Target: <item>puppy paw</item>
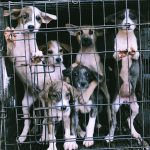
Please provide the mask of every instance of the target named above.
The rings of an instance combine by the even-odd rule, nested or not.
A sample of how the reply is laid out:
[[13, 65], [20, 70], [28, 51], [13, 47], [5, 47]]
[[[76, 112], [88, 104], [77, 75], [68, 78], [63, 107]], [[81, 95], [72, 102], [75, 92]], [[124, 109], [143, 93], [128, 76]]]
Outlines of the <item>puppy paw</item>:
[[52, 144], [54, 143], [50, 143], [48, 149], [46, 150], [57, 150], [56, 145], [56, 143]]
[[26, 140], [26, 136], [19, 136], [19, 138], [17, 140], [18, 143], [22, 143]]
[[139, 58], [139, 52], [133, 48], [131, 48], [129, 52], [129, 55], [133, 56], [132, 57], [132, 59], [138, 60]]
[[83, 144], [85, 147], [89, 147], [93, 145], [94, 143], [94, 142], [93, 138], [85, 138], [84, 142], [83, 143]]
[[64, 144], [64, 150], [73, 150], [78, 149], [78, 146], [76, 142], [76, 137], [74, 135], [70, 135], [72, 136], [67, 137]]
[[114, 137], [115, 136], [111, 136], [108, 134], [105, 138], [106, 142], [108, 143], [113, 141]]
[[79, 137], [84, 138], [86, 134], [86, 132], [85, 131], [81, 131], [79, 132], [78, 133]]
[[74, 150], [78, 149], [78, 143], [77, 145], [76, 141], [69, 141], [71, 142], [68, 141], [64, 143], [64, 150]]
[[46, 136], [40, 136], [42, 137], [38, 140], [41, 142], [45, 142], [49, 141], [49, 140], [48, 136], [44, 137]]
[[135, 131], [131, 133], [134, 138], [139, 139], [141, 138], [141, 135], [137, 132]]
[[9, 42], [13, 42], [15, 45], [16, 38], [16, 34], [14, 32], [14, 28], [6, 27], [4, 34], [5, 38], [6, 41]]

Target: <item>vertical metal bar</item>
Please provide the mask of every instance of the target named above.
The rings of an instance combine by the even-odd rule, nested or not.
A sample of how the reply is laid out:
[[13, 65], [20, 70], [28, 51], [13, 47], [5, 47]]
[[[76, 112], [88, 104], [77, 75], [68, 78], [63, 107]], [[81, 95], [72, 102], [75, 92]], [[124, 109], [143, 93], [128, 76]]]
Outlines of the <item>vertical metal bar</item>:
[[0, 148], [1, 150], [3, 149], [2, 144], [4, 143], [2, 143], [4, 139], [3, 140], [4, 136], [4, 132], [3, 129], [5, 120], [4, 107], [5, 93], [4, 86], [3, 82], [4, 83], [3, 79], [4, 77], [4, 71], [6, 71], [5, 69], [7, 68], [3, 67], [5, 64], [5, 62], [3, 56], [3, 34], [4, 24], [3, 13], [3, 9], [1, 5], [0, 7]]

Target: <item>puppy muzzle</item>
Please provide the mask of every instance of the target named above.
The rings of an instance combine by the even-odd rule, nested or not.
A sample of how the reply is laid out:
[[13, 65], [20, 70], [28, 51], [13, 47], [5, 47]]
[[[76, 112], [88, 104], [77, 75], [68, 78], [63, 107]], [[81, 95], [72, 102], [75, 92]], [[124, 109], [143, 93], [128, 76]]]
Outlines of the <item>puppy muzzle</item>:
[[87, 37], [82, 37], [81, 40], [82, 46], [87, 47], [92, 45], [92, 43], [93, 43], [91, 38]]

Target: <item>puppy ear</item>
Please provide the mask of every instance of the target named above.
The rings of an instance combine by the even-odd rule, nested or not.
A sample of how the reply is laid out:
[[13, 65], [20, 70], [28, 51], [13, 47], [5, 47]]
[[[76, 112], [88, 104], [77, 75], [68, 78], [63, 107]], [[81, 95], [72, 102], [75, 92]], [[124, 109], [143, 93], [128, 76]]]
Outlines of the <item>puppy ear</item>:
[[92, 76], [94, 81], [95, 79], [98, 83], [102, 83], [104, 81], [104, 77], [99, 74], [96, 72], [92, 71]]
[[62, 71], [63, 74], [64, 80], [65, 81], [68, 83], [72, 82], [70, 81], [71, 75], [71, 68], [68, 68]]
[[105, 18], [105, 23], [115, 23], [116, 17], [115, 18], [116, 14], [115, 12], [114, 14], [110, 15]]
[[11, 16], [11, 19], [15, 20], [18, 19], [19, 15], [20, 15], [21, 9], [14, 9], [10, 10], [4, 10], [3, 16]]
[[62, 71], [64, 77], [70, 77], [71, 75], [71, 68], [68, 68]]
[[65, 50], [63, 51], [70, 52], [71, 52], [71, 46], [67, 44], [63, 43], [60, 43], [60, 46]]
[[104, 34], [104, 30], [95, 30], [95, 34], [98, 38], [98, 36], [103, 36]]
[[41, 45], [40, 47], [39, 45], [39, 50], [42, 51], [43, 55], [46, 55], [47, 53], [47, 46], [45, 45]]
[[76, 101], [77, 100], [79, 96], [79, 92], [77, 91], [78, 90], [69, 84], [67, 82], [66, 85], [68, 88], [68, 89], [70, 92], [73, 98], [73, 101]]
[[66, 25], [68, 32], [71, 34], [69, 35], [75, 36], [76, 36], [76, 35], [78, 31], [73, 29], [68, 29], [71, 28], [76, 28], [78, 27], [72, 24], [66, 24], [65, 27]]
[[53, 20], [57, 20], [57, 16], [47, 13], [43, 12], [41, 12], [41, 15], [42, 23], [48, 24], [49, 22]]

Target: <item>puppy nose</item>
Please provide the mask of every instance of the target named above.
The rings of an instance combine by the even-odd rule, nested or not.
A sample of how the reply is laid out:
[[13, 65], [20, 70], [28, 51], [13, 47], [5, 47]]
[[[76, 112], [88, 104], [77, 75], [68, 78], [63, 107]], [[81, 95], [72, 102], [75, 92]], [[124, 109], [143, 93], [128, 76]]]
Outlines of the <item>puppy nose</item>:
[[67, 107], [68, 106], [62, 106], [61, 109], [62, 111], [66, 111]]
[[81, 82], [81, 86], [84, 87], [85, 87], [86, 83], [85, 82]]
[[89, 41], [89, 38], [83, 38], [84, 43], [85, 42]]
[[56, 58], [56, 62], [59, 63], [61, 62], [61, 58]]
[[131, 24], [129, 23], [125, 23], [125, 24], [127, 27], [128, 28], [129, 28]]
[[35, 27], [33, 25], [29, 25], [28, 28], [31, 33], [33, 31]]

